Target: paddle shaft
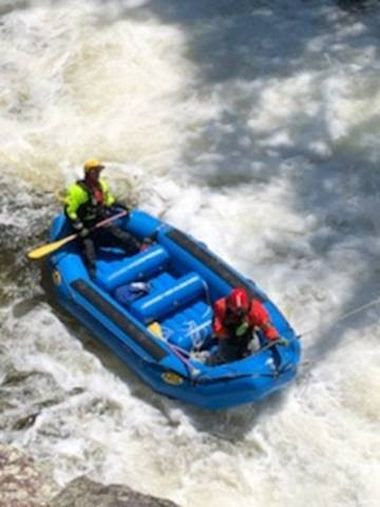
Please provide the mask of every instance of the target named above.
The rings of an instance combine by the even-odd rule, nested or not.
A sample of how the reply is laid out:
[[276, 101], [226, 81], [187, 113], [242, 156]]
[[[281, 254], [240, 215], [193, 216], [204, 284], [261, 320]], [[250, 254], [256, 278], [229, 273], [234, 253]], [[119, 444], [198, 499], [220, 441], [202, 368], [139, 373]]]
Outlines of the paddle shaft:
[[[31, 260], [38, 260], [54, 252], [63, 246], [67, 244], [75, 239], [79, 237], [79, 233], [75, 233], [60, 240], [40, 246], [33, 250], [27, 253], [27, 257]], [[91, 231], [104, 226], [128, 214], [128, 210], [124, 210], [116, 214], [99, 222], [89, 230]]]
[[98, 228], [108, 224], [109, 223], [128, 214], [128, 210], [124, 210], [114, 215], [99, 222], [94, 226], [90, 229], [90, 231]]

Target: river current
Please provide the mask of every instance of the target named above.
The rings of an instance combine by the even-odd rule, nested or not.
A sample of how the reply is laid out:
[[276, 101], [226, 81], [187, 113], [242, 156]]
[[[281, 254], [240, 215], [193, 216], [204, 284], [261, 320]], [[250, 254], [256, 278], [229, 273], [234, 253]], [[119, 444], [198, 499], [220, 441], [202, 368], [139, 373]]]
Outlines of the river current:
[[[67, 0], [0, 0], [0, 432], [0, 440], [25, 450], [39, 461], [49, 463], [56, 480], [62, 485], [83, 473], [103, 483], [122, 483], [149, 494], [170, 498], [183, 507], [304, 507], [374, 507], [380, 504], [380, 326], [379, 322], [380, 280], [380, 5], [377, 1], [283, 0]], [[80, 175], [84, 159], [97, 156], [108, 165], [104, 174], [119, 197], [193, 234], [243, 273], [256, 281], [273, 299], [303, 338], [303, 360], [297, 380], [285, 391], [258, 404], [215, 414], [191, 408], [154, 394], [82, 328], [65, 315], [52, 309], [39, 287], [38, 267], [27, 262], [24, 251], [46, 240], [49, 223], [61, 206], [59, 196], [64, 186]]]

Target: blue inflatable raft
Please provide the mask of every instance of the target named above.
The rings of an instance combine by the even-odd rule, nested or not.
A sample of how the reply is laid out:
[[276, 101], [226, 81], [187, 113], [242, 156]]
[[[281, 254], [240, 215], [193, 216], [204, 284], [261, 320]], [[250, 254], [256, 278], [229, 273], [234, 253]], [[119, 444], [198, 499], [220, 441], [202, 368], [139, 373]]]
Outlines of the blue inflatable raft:
[[[299, 340], [283, 315], [254, 282], [245, 278], [212, 253], [205, 245], [179, 230], [140, 210], [134, 210], [129, 216], [119, 219], [117, 224], [140, 239], [150, 237], [154, 243], [137, 254], [129, 257], [117, 249], [100, 248], [97, 254], [97, 275], [95, 280], [90, 279], [76, 242], [71, 242], [50, 256], [44, 266], [43, 287], [53, 293], [55, 300], [110, 348], [154, 390], [167, 396], [208, 409], [221, 409], [259, 400], [289, 383], [295, 377], [300, 357]], [[257, 337], [261, 345], [251, 355], [235, 362], [216, 366], [208, 366], [198, 359], [197, 351], [215, 351], [217, 345], [211, 335], [212, 307], [214, 301], [228, 294], [232, 287], [244, 287], [254, 296], [263, 302], [277, 331], [290, 342], [288, 346], [269, 346], [261, 336]], [[51, 230], [51, 240], [56, 240], [73, 232], [62, 213], [55, 218]]]

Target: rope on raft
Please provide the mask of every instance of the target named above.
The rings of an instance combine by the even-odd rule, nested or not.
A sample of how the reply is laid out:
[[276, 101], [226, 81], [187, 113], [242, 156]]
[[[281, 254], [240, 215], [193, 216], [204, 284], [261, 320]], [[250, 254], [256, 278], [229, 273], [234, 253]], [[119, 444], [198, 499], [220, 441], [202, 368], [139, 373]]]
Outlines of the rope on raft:
[[[380, 304], [380, 297], [377, 298], [348, 312], [339, 317], [332, 322], [331, 326], [334, 326], [340, 322], [351, 316], [359, 313], [366, 309], [376, 305], [376, 304]], [[303, 337], [308, 334], [310, 334], [316, 330], [320, 328], [320, 326], [318, 325], [298, 335], [297, 338], [299, 339]]]

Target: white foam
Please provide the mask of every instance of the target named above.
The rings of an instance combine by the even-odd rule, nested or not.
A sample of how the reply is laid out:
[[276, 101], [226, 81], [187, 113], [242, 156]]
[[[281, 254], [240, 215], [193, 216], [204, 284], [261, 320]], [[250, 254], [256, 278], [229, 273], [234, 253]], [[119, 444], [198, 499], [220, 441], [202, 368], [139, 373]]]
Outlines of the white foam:
[[[108, 178], [118, 194], [197, 236], [266, 290], [300, 332], [313, 330], [303, 338], [305, 361], [298, 380], [283, 394], [256, 405], [216, 415], [190, 409], [156, 395], [78, 327], [67, 324], [44, 303], [21, 316], [12, 314], [12, 308], [1, 308], [2, 344], [15, 368], [49, 373], [66, 393], [61, 404], [44, 408], [32, 428], [7, 437], [53, 465], [57, 480], [63, 484], [83, 472], [105, 482], [121, 482], [151, 494], [168, 497], [187, 507], [245, 505], [255, 507], [321, 505], [377, 507], [380, 493], [376, 481], [380, 462], [378, 372], [379, 347], [378, 308], [374, 307], [335, 325], [340, 317], [380, 295], [378, 220], [379, 101], [377, 47], [378, 11], [363, 12], [358, 22], [331, 2], [260, 2], [260, 6], [237, 1], [229, 10], [226, 2], [173, 2], [171, 12], [162, 11], [164, 4], [135, 0], [103, 3], [89, 0], [78, 2], [33, 2], [2, 17], [0, 40], [2, 59], [0, 77], [0, 163], [13, 182], [28, 181], [34, 189], [56, 191], [81, 174], [82, 160], [94, 156], [105, 159]], [[26, 212], [13, 215], [8, 209], [1, 209], [0, 224], [6, 228], [15, 221], [23, 231], [34, 199], [22, 189], [15, 199]]]

